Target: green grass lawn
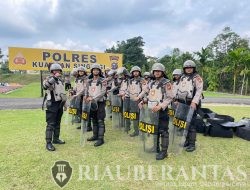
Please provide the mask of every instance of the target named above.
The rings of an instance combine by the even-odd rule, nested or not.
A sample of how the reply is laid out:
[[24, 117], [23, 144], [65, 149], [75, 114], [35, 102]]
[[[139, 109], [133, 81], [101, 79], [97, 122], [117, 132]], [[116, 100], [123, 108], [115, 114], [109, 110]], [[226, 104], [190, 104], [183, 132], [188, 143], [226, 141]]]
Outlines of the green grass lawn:
[[14, 83], [18, 83], [22, 85], [26, 85], [34, 82], [40, 82], [40, 74], [21, 74], [18, 73], [14, 74], [1, 74], [0, 77], [0, 82]]
[[[24, 87], [18, 89], [8, 93], [9, 94], [0, 94], [0, 98], [39, 98], [41, 94], [40, 89], [40, 75], [38, 74], [21, 74], [18, 73], [14, 74], [1, 74], [0, 77], [0, 82], [9, 83], [18, 83], [22, 85], [24, 85]], [[46, 76], [45, 73], [44, 76]]]
[[[64, 189], [129, 189], [219, 189], [227, 183], [232, 186], [225, 187], [225, 189], [249, 189], [250, 171], [250, 149], [249, 142], [236, 137], [229, 139], [206, 137], [200, 134], [197, 136], [197, 150], [192, 153], [183, 152], [181, 155], [177, 156], [170, 154], [168, 158], [162, 161], [157, 161], [153, 158], [143, 158], [139, 156], [138, 149], [139, 139], [128, 137], [128, 135], [120, 131], [112, 129], [110, 120], [106, 121], [105, 143], [102, 147], [95, 148], [92, 143], [87, 143], [84, 147], [80, 147], [79, 143], [80, 131], [75, 129], [75, 126], [67, 125], [67, 117], [65, 113], [62, 122], [61, 138], [66, 141], [66, 145], [56, 145], [57, 150], [54, 152], [49, 152], [45, 150], [45, 113], [40, 110], [0, 110], [0, 189], [6, 190], [13, 189], [59, 189], [51, 177], [51, 168], [56, 160], [65, 160], [69, 161], [73, 169], [72, 178]], [[249, 116], [250, 110], [249, 106], [242, 107], [216, 106], [204, 105], [221, 114], [228, 114], [234, 117], [238, 120], [244, 116]], [[209, 168], [209, 165], [215, 165], [211, 168], [206, 170], [206, 180], [199, 175], [192, 179], [192, 166], [201, 171], [204, 166]], [[134, 176], [138, 167], [144, 167], [146, 176], [146, 179], [142, 180]], [[85, 177], [81, 178], [81, 168], [84, 173], [86, 167], [90, 167], [90, 181]], [[162, 178], [162, 168], [165, 168], [167, 173], [169, 167], [173, 169], [171, 173], [172, 179], [166, 174], [165, 178]], [[120, 173], [122, 180], [116, 176], [116, 171], [118, 166], [120, 166]], [[213, 169], [218, 167], [218, 176], [215, 181]], [[207, 183], [217, 182], [220, 188], [216, 186], [205, 186]], [[245, 175], [239, 173], [236, 167], [240, 167]], [[150, 167], [152, 167], [152, 176], [147, 175]], [[182, 187], [183, 183], [188, 183], [191, 187]], [[94, 168], [100, 172], [95, 176]], [[105, 173], [109, 168], [112, 173]], [[130, 170], [132, 176], [127, 176]], [[175, 183], [178, 187], [171, 186]], [[87, 134], [90, 136], [91, 132]]]
[[250, 96], [241, 95], [237, 94], [233, 95], [235, 94], [224, 93], [216, 92], [207, 91], [204, 91], [204, 93], [203, 91], [204, 97], [209, 97], [224, 98], [222, 97], [231, 98], [250, 98]]
[[33, 82], [35, 83], [31, 83], [22, 87], [22, 88], [17, 89], [6, 94], [0, 94], [0, 98], [39, 98], [41, 94], [40, 87], [40, 83], [38, 82]]

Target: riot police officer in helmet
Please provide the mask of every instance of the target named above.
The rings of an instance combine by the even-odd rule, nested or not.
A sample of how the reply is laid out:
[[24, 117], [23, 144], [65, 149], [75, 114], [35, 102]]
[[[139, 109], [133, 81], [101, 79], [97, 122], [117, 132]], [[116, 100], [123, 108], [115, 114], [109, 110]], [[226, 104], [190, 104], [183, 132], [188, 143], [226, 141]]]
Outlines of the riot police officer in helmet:
[[46, 120], [47, 124], [46, 131], [46, 149], [50, 151], [54, 151], [55, 149], [56, 148], [52, 145], [55, 144], [65, 144], [65, 142], [64, 141], [59, 139], [60, 134], [60, 130], [61, 118], [63, 114], [63, 106], [65, 111], [67, 107], [65, 106], [66, 99], [66, 95], [63, 82], [62, 75], [62, 66], [57, 63], [55, 63], [51, 65], [49, 69], [51, 73], [51, 75], [44, 80], [43, 83], [43, 87], [46, 91], [46, 94], [44, 100], [46, 100]]
[[187, 136], [185, 144], [186, 150], [187, 152], [191, 152], [195, 150], [196, 133], [196, 129], [194, 124], [195, 120], [196, 114], [197, 109], [199, 109], [201, 103], [203, 87], [203, 81], [200, 75], [197, 73], [196, 69], [196, 65], [193, 60], [188, 60], [184, 62], [183, 67], [183, 74], [180, 79], [177, 89], [176, 97], [175, 98], [176, 102], [180, 102], [189, 105], [194, 111], [190, 126], [189, 127]]
[[[154, 80], [151, 81], [147, 87], [147, 89], [143, 90], [141, 94], [139, 96], [140, 100], [145, 94], [148, 94], [147, 99], [148, 103], [148, 107], [150, 105], [149, 102], [153, 102], [152, 107], [152, 111], [155, 112], [159, 112], [159, 117], [158, 132], [157, 139], [155, 140], [155, 144], [157, 141], [157, 145], [155, 145], [155, 148], [160, 149], [160, 150], [157, 150], [158, 154], [156, 156], [156, 160], [162, 160], [167, 157], [167, 153], [169, 142], [169, 133], [168, 131], [169, 117], [167, 113], [168, 105], [172, 102], [173, 98], [173, 95], [172, 86], [170, 82], [167, 78], [165, 71], [165, 66], [160, 63], [155, 63], [152, 67], [152, 73], [154, 76]], [[158, 141], [161, 140], [161, 149], [158, 147]], [[144, 103], [145, 101], [144, 99], [139, 105]]]
[[100, 146], [105, 143], [104, 142], [105, 125], [104, 120], [106, 115], [105, 112], [105, 96], [106, 92], [107, 82], [103, 77], [100, 65], [96, 63], [94, 63], [91, 68], [91, 75], [89, 76], [89, 80], [87, 84], [86, 94], [84, 98], [85, 102], [91, 102], [91, 108], [90, 115], [92, 115], [93, 131], [93, 136], [90, 138], [86, 140], [90, 141], [97, 141], [94, 145], [95, 147]]

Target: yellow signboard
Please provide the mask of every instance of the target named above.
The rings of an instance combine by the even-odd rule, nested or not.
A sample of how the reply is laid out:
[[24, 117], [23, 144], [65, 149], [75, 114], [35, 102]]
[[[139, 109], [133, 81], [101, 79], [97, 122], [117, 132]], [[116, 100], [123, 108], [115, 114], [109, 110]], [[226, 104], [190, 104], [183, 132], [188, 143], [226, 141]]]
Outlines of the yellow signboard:
[[48, 70], [48, 64], [57, 62], [62, 65], [63, 71], [70, 71], [74, 68], [76, 68], [80, 66], [84, 66], [88, 71], [91, 67], [91, 64], [96, 63], [100, 63], [102, 70], [108, 67], [112, 69], [116, 69], [122, 66], [122, 54], [105, 53], [87, 52], [74, 51], [60, 50], [45, 49], [27, 48], [13, 47], [9, 47], [9, 70]]

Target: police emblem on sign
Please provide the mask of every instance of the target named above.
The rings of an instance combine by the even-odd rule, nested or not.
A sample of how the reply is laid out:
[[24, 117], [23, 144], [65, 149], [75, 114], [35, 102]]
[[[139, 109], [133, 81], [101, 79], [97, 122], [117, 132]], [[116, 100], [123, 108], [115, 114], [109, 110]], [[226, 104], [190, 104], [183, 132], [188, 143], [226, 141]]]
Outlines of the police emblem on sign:
[[111, 68], [114, 70], [116, 70], [118, 67], [119, 56], [110, 56]]
[[51, 169], [52, 175], [54, 180], [58, 186], [63, 187], [68, 183], [71, 178], [72, 172], [72, 168], [69, 163], [70, 162], [64, 161], [56, 161]]

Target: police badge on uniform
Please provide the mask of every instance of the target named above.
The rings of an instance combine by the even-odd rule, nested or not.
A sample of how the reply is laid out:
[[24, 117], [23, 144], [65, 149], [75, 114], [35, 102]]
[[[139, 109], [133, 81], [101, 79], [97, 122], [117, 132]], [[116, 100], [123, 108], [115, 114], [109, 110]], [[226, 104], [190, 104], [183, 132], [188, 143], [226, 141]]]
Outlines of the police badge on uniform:
[[63, 187], [68, 183], [71, 178], [72, 172], [72, 168], [69, 163], [68, 161], [56, 161], [51, 169], [52, 175], [54, 180], [56, 184], [62, 188]]

